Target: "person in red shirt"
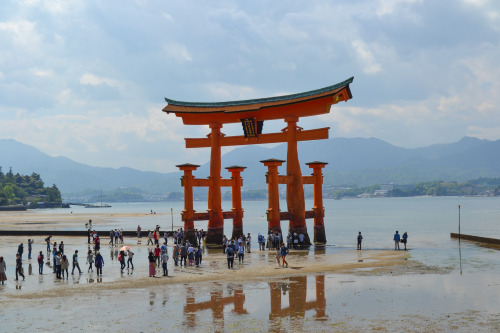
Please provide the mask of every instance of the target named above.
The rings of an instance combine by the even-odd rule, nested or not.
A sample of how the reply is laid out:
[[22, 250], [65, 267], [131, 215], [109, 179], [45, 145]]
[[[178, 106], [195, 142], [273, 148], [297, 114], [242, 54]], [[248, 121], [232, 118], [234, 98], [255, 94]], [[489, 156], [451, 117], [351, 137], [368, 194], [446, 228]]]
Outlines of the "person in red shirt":
[[154, 248], [154, 253], [156, 264], [157, 262], [157, 268], [160, 264], [160, 254], [161, 250], [160, 249], [159, 244], [157, 244], [155, 250]]

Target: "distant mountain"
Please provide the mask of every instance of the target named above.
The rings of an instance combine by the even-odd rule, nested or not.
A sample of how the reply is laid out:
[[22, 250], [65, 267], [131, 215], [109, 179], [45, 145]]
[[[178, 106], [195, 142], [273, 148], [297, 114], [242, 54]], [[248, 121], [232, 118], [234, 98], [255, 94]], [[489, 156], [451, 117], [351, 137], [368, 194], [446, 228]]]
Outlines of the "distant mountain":
[[0, 165], [5, 173], [12, 167], [14, 173], [29, 174], [33, 172], [40, 174], [46, 186], [56, 184], [62, 193], [77, 192], [89, 189], [95, 189], [112, 190], [121, 187], [136, 187], [152, 193], [163, 193], [165, 188], [181, 190], [179, 179], [181, 173], [172, 173], [168, 174], [153, 172], [146, 172], [124, 167], [118, 169], [88, 166], [63, 157], [52, 157], [31, 146], [23, 144], [11, 139], [1, 139], [0, 144]]
[[[335, 185], [347, 184], [363, 186], [393, 182], [403, 184], [410, 184], [427, 180], [464, 181], [481, 177], [500, 177], [500, 141], [490, 141], [466, 137], [457, 142], [448, 144], [438, 144], [416, 149], [401, 148], [375, 138], [337, 138], [325, 140], [300, 142], [298, 147], [303, 175], [311, 174], [305, 163], [318, 160], [330, 163], [324, 170], [324, 184]], [[134, 187], [152, 193], [160, 193], [182, 191], [179, 180], [181, 172], [167, 173], [145, 172], [124, 167], [119, 169], [95, 167], [75, 162], [65, 157], [52, 157], [33, 147], [8, 139], [0, 140], [0, 165], [6, 173], [11, 166], [14, 172], [24, 174], [39, 173], [47, 186], [55, 183], [63, 194], [91, 189], [107, 191], [121, 187]], [[222, 160], [222, 168], [237, 164], [248, 168], [242, 173], [245, 189], [266, 188], [265, 178], [266, 168], [259, 162], [264, 159], [275, 158], [286, 160], [286, 143], [272, 148], [260, 146], [251, 146], [239, 147], [223, 155]], [[210, 174], [208, 161], [195, 172], [195, 177], [204, 178]], [[279, 169], [281, 175], [286, 173], [286, 163]], [[227, 179], [231, 175], [223, 168], [222, 176]]]

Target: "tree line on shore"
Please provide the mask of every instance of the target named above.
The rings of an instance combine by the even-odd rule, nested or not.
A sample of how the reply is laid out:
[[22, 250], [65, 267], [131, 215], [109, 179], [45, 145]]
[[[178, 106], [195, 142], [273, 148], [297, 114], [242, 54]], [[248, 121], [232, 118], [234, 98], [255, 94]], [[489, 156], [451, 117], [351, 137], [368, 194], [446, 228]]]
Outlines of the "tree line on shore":
[[55, 183], [50, 187], [45, 187], [40, 175], [34, 172], [30, 175], [22, 175], [18, 173], [14, 174], [11, 167], [7, 173], [3, 172], [2, 167], [0, 167], [0, 206], [17, 205], [29, 205], [36, 208], [39, 202], [46, 202], [54, 204], [61, 204], [62, 202], [61, 194]]

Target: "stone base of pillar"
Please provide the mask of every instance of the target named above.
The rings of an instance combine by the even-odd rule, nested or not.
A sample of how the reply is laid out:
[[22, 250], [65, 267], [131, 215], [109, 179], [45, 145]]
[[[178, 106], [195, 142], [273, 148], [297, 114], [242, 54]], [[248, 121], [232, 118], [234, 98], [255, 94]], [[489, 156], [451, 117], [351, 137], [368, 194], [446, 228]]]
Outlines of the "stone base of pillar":
[[195, 246], [199, 245], [196, 243], [198, 243], [197, 238], [195, 234], [194, 230], [190, 230], [188, 231], [184, 231], [183, 239], [184, 243], [187, 239], [191, 245]]
[[314, 229], [314, 243], [323, 244], [327, 242], [326, 238], [324, 225], [322, 226], [315, 226]]
[[236, 239], [243, 235], [243, 226], [241, 225], [233, 225], [232, 238], [232, 239]]
[[[296, 233], [299, 235], [302, 233], [304, 236], [304, 246], [308, 246], [312, 245], [310, 238], [308, 234], [307, 229], [306, 227], [300, 228], [295, 228], [291, 227], [290, 226], [289, 231], [291, 234]], [[286, 235], [284, 235], [284, 239], [286, 242]]]
[[207, 230], [207, 231], [205, 239], [205, 244], [212, 247], [222, 247], [223, 232], [223, 228], [211, 228]]

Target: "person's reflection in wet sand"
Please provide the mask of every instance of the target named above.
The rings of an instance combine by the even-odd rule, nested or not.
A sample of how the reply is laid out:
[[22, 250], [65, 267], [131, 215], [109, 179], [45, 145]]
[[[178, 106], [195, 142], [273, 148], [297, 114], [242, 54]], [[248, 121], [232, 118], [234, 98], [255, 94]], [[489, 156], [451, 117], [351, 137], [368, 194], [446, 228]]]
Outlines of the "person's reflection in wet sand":
[[153, 306], [155, 302], [156, 296], [156, 291], [155, 293], [152, 289], [151, 291], [150, 289], [149, 296], [150, 305]]

